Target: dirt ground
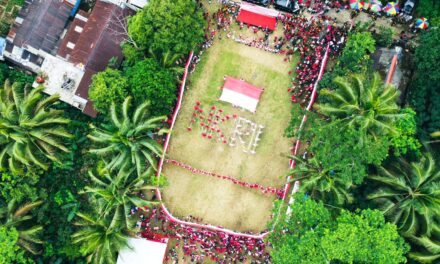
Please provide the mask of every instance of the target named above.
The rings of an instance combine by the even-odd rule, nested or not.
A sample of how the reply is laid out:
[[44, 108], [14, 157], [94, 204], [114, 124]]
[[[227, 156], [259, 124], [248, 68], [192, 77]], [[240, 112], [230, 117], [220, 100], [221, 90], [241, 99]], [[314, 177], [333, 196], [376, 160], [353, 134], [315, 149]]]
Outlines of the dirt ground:
[[[251, 183], [256, 183], [269, 187], [279, 188], [283, 186], [288, 165], [288, 154], [293, 143], [282, 135], [289, 120], [291, 107], [287, 90], [292, 77], [287, 73], [294, 68], [297, 58], [290, 62], [283, 62], [284, 56], [268, 52], [236, 43], [228, 39], [223, 39], [215, 42], [213, 46], [202, 56], [202, 60], [188, 81], [188, 89], [185, 93], [181, 110], [171, 136], [170, 148], [167, 157], [184, 163], [196, 168], [239, 179]], [[265, 195], [260, 192], [207, 176], [195, 175], [172, 164], [164, 164], [164, 172], [170, 184], [163, 190], [164, 201], [173, 214], [180, 217], [191, 215], [203, 218], [205, 222], [241, 231], [263, 231], [270, 216], [274, 195]], [[187, 129], [196, 101], [202, 102], [206, 112], [213, 105], [222, 108], [227, 115], [235, 114], [265, 126], [255, 155], [243, 153], [241, 146], [231, 147], [222, 143], [204, 138], [196, 126], [190, 133]], [[218, 101], [225, 75], [244, 80], [252, 84], [265, 89], [255, 114]], [[227, 137], [234, 129], [234, 119], [222, 126]]]

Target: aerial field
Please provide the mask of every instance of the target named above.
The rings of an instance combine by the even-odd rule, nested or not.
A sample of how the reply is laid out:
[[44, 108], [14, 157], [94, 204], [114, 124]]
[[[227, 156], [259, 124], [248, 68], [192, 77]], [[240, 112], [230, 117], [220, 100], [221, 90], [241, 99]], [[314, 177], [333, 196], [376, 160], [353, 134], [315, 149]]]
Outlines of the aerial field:
[[[291, 62], [283, 61], [284, 56], [237, 43], [228, 39], [221, 39], [214, 42], [213, 46], [206, 51], [196, 70], [189, 78], [181, 109], [171, 136], [170, 147], [165, 159], [173, 160], [199, 170], [233, 178], [242, 182], [280, 189], [284, 184], [290, 150], [293, 143], [282, 135], [290, 118], [291, 107], [287, 90], [291, 82], [292, 76], [288, 74], [298, 60], [295, 56]], [[182, 218], [191, 215], [202, 219], [202, 222], [221, 226], [239, 231], [250, 231], [259, 232], [264, 230], [271, 214], [272, 205], [277, 196], [271, 193], [266, 194], [257, 189], [253, 189], [235, 184], [230, 181], [194, 172], [170, 163], [164, 163], [163, 174], [168, 178], [168, 185], [162, 190], [164, 203], [175, 216]], [[219, 100], [225, 76], [242, 79], [248, 83], [264, 89], [255, 114]], [[198, 124], [201, 120], [190, 124], [198, 102], [206, 115], [213, 106], [221, 111], [222, 117], [228, 116], [233, 117], [218, 125], [225, 137], [221, 140], [215, 137], [211, 139], [201, 136], [202, 132]], [[245, 144], [236, 143], [234, 147], [228, 144], [234, 132], [235, 124], [240, 117], [263, 127], [259, 142], [255, 143], [255, 153], [244, 152]]]

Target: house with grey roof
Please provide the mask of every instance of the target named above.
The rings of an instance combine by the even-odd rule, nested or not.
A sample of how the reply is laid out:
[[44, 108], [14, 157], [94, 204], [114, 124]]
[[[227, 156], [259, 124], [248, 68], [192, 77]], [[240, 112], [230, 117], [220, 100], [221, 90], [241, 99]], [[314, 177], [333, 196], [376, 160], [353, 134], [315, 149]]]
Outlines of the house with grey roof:
[[117, 63], [121, 62], [123, 57], [120, 45], [124, 40], [124, 29], [119, 22], [135, 12], [122, 5], [116, 5], [107, 1], [97, 0], [93, 10], [89, 13], [83, 11], [73, 12], [76, 0], [27, 0], [17, 17], [6, 39], [5, 49], [3, 55], [5, 59], [37, 74], [44, 77], [45, 94], [59, 94], [61, 100], [81, 110], [86, 114], [93, 117], [97, 114], [93, 107], [93, 103], [88, 99], [88, 91], [94, 74], [106, 69], [111, 59], [115, 58]]

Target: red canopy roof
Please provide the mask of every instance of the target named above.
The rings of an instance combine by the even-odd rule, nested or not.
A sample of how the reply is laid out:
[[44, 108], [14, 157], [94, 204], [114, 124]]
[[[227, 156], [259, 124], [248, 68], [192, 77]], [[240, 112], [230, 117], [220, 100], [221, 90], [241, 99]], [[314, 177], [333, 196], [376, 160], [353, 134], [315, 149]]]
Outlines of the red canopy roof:
[[276, 26], [276, 18], [274, 17], [269, 16], [257, 13], [242, 9], [240, 9], [240, 12], [237, 18], [237, 20], [247, 24], [250, 24], [255, 26], [259, 26], [263, 28], [267, 28], [271, 30], [275, 30]]
[[228, 89], [252, 98], [258, 100], [259, 100], [261, 95], [263, 91], [263, 89], [257, 87], [245, 82], [245, 81], [232, 78], [233, 77], [226, 77], [225, 82], [223, 89]]

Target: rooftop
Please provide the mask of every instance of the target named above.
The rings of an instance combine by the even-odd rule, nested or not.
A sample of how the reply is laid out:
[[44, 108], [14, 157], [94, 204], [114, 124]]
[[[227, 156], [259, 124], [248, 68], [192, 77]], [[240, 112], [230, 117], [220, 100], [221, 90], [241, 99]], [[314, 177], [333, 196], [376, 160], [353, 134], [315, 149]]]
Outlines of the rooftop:
[[55, 0], [45, 0], [41, 1], [37, 0], [31, 0], [26, 2], [18, 15], [13, 27], [9, 33], [8, 38], [12, 39], [14, 45], [21, 47], [25, 46], [33, 48], [37, 50], [41, 49], [46, 52], [52, 54], [56, 54], [59, 40], [68, 20], [73, 5], [65, 1]]

